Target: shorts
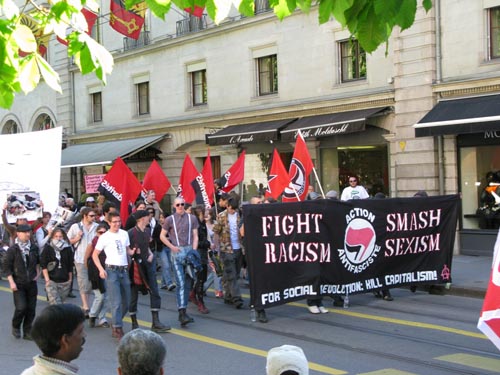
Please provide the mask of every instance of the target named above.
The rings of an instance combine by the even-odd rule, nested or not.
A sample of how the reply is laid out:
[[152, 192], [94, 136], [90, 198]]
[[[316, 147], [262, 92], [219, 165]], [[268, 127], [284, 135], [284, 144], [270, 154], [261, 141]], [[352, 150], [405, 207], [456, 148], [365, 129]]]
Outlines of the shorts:
[[80, 293], [90, 294], [92, 291], [92, 286], [88, 276], [88, 270], [83, 263], [75, 263], [75, 267], [77, 272], [77, 280], [78, 286]]

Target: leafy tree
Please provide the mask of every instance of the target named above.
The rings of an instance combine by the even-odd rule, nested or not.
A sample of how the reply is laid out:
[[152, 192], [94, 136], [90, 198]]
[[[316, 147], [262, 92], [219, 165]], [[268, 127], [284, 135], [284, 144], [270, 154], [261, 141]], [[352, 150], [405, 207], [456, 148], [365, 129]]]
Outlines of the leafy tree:
[[[0, 0], [0, 107], [11, 108], [16, 93], [23, 91], [26, 95], [37, 86], [41, 78], [54, 90], [61, 92], [58, 75], [43, 57], [37, 44], [38, 38], [54, 33], [60, 38], [68, 40], [68, 56], [72, 57], [83, 74], [94, 72], [102, 82], [106, 84], [106, 75], [112, 73], [113, 59], [110, 53], [87, 34], [87, 23], [81, 11], [85, 7], [97, 13], [98, 5], [97, 0], [49, 0], [50, 7], [38, 4], [35, 0], [27, 0], [22, 10], [11, 0]], [[394, 27], [398, 26], [403, 30], [408, 28], [413, 24], [417, 8], [417, 0], [315, 0], [319, 7], [319, 23], [325, 23], [334, 18], [356, 38], [364, 50], [370, 53], [377, 49], [382, 43], [387, 43]], [[125, 4], [128, 9], [144, 1], [155, 16], [163, 20], [173, 4], [180, 9], [199, 7], [204, 7], [210, 18], [217, 24], [226, 18], [233, 7], [246, 16], [254, 16], [254, 0], [125, 0]], [[269, 0], [270, 5], [278, 18], [282, 20], [297, 10], [308, 12], [314, 0]], [[28, 13], [37, 23], [39, 32], [35, 32], [23, 21]], [[420, 0], [427, 12], [432, 7], [432, 0]], [[71, 34], [66, 35], [69, 29]]]

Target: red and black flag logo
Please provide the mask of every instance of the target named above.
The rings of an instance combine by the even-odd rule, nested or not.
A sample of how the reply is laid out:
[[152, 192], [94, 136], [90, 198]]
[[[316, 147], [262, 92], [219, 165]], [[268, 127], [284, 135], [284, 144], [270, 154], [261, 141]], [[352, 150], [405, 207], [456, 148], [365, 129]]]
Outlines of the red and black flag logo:
[[138, 39], [140, 35], [144, 23], [145, 17], [146, 3], [142, 2], [135, 5], [129, 10], [126, 9], [123, 0], [110, 0], [110, 7], [111, 12], [110, 17], [110, 26], [116, 31], [126, 36], [134, 39]]

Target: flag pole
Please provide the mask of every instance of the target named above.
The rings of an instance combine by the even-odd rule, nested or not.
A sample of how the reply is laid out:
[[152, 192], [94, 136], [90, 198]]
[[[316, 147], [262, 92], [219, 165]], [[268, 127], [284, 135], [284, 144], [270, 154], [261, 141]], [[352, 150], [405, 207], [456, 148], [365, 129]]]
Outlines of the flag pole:
[[321, 192], [323, 199], [325, 199], [326, 198], [320, 181], [318, 175], [316, 171], [316, 169], [313, 165], [313, 171], [317, 182]]
[[176, 196], [178, 192], [178, 191], [174, 189], [176, 188], [172, 187], [174, 186], [172, 185], [170, 186], [175, 194]]

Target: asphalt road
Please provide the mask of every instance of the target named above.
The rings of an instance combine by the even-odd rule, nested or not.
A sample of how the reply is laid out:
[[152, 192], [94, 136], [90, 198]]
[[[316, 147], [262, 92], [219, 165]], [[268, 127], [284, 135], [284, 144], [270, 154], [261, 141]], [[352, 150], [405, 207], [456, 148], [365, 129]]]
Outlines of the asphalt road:
[[[350, 309], [332, 307], [330, 298], [325, 298], [325, 305], [331, 310], [329, 314], [313, 315], [308, 312], [304, 301], [268, 309], [269, 323], [265, 324], [250, 321], [248, 308], [237, 310], [217, 299], [210, 292], [206, 302], [211, 314], [200, 315], [191, 304], [188, 312], [197, 320], [186, 328], [178, 326], [174, 293], [161, 290], [163, 307], [160, 318], [173, 326], [172, 331], [163, 335], [167, 343], [168, 352], [165, 366], [166, 374], [184, 375], [201, 374], [265, 374], [266, 351], [275, 346], [290, 344], [302, 347], [310, 363], [311, 374], [407, 375], [500, 374], [500, 352], [475, 328], [483, 300], [465, 297], [430, 295], [424, 292], [411, 293], [406, 289], [393, 290], [394, 301], [390, 302], [375, 298], [371, 295], [352, 296]], [[0, 374], [18, 374], [31, 365], [33, 356], [39, 352], [34, 342], [14, 339], [10, 333], [10, 322], [13, 310], [12, 296], [6, 281], [0, 281], [0, 308], [2, 319], [0, 325]], [[116, 341], [112, 338], [110, 328], [87, 329], [87, 341], [80, 358], [74, 362], [79, 366], [81, 375], [116, 374]], [[139, 316], [141, 327], [150, 327], [149, 300], [143, 295], [140, 299]], [[41, 287], [38, 310], [47, 305]], [[130, 321], [127, 317], [125, 331], [130, 330]], [[79, 303], [79, 299], [70, 299], [69, 302]], [[242, 289], [247, 295], [249, 289]]]

